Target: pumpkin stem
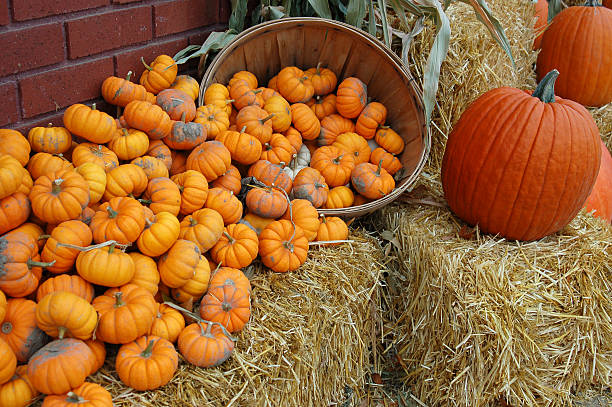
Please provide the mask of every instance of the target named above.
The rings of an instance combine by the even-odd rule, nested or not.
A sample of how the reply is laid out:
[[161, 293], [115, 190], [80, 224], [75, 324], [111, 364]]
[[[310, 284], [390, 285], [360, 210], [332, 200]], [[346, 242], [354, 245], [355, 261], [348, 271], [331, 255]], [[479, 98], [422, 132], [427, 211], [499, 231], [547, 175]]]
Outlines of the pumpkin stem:
[[235, 239], [230, 235], [229, 234], [225, 229], [222, 234], [228, 239], [230, 244], [234, 244], [235, 243]]
[[42, 240], [47, 239], [51, 237], [51, 235], [47, 234], [42, 234], [44, 235], [40, 235], [37, 239], [38, 240]]
[[283, 246], [287, 249], [292, 253], [294, 252], [294, 245], [290, 242], [292, 241], [285, 241], [284, 243], [283, 241]]
[[11, 322], [6, 321], [6, 322], [3, 323], [1, 327], [1, 332], [6, 335], [10, 334], [12, 331], [13, 327]]
[[554, 69], [547, 74], [540, 82], [531, 96], [539, 98], [542, 102], [547, 103], [555, 103], [554, 85], [556, 80], [559, 75], [559, 70]]
[[184, 186], [182, 185], [178, 185], [178, 186], [180, 193], [183, 193], [184, 189]]
[[192, 216], [189, 218], [190, 226], [192, 227], [198, 224], [197, 220], [193, 217]]
[[61, 326], [59, 327], [58, 328], [58, 337], [59, 339], [63, 339], [67, 331], [67, 329], [65, 327]]
[[153, 68], [146, 63], [143, 56], [142, 58], [141, 56], [141, 61], [147, 70], [152, 71]]
[[[109, 240], [95, 245], [92, 245], [85, 247], [78, 246], [66, 243], [61, 242], [57, 242], [57, 246], [62, 247], [66, 247], [85, 252], [88, 251], [108, 246], [112, 246], [114, 249], [114, 246], [119, 244], [117, 242], [113, 240]], [[113, 252], [109, 249], [109, 253]]]
[[126, 81], [130, 81], [133, 73], [132, 71], [128, 71], [128, 72], [125, 79]]
[[96, 108], [96, 103], [92, 103], [92, 107], [91, 108], [92, 110], [96, 110], [97, 106]]
[[56, 262], [56, 260], [54, 260], [50, 262], [45, 262], [35, 261], [30, 258], [31, 259], [28, 259], [26, 263], [28, 267], [28, 269], [32, 269], [34, 267], [44, 267], [42, 268], [53, 266]]
[[320, 216], [322, 219], [322, 223], [325, 224], [327, 223], [326, 218], [324, 214], [321, 214]]
[[225, 102], [226, 105], [231, 104], [229, 103], [235, 102], [235, 99], [226, 99]]
[[60, 193], [62, 189], [61, 186], [64, 180], [62, 178], [58, 178], [53, 181], [52, 191], [51, 192], [56, 195]]
[[123, 292], [119, 291], [114, 294], [115, 300], [114, 308], [118, 308], [122, 306], [125, 306], [125, 302], [122, 299], [122, 293]]
[[337, 165], [339, 165], [344, 154], [340, 154], [340, 155], [332, 160], [332, 164], [333, 163]]
[[90, 401], [83, 398], [77, 394], [71, 391], [67, 393], [67, 397], [66, 400], [67, 401], [71, 403], [76, 403], [80, 404], [88, 401]]
[[262, 125], [267, 121], [271, 119], [275, 116], [275, 113], [272, 113], [270, 114], [266, 117], [262, 119], [259, 120]]
[[152, 203], [152, 200], [144, 199], [138, 199], [138, 200], [140, 203], [148, 205]]
[[115, 211], [110, 205], [106, 207], [106, 209], [108, 213], [109, 218], [113, 219], [117, 217], [119, 212]]
[[140, 356], [144, 358], [148, 358], [152, 355], [152, 351], [154, 344], [157, 341], [155, 340], [150, 340], [147, 346], [140, 355]]
[[145, 228], [150, 228], [152, 226], [154, 222], [152, 222], [152, 221], [148, 219], [150, 218], [145, 217]]
[[47, 127], [50, 128], [53, 126], [53, 123], [48, 123]]
[[240, 132], [240, 133], [244, 133], [247, 127], [246, 125], [244, 126], [243, 126]]
[[321, 70], [320, 69], [322, 63], [320, 62], [319, 61], [316, 67], [316, 74], [319, 75]]
[[383, 159], [379, 160], [379, 161], [377, 170], [375, 174], [376, 176], [380, 177], [381, 173]]
[[113, 253], [114, 249], [116, 245], [116, 242], [109, 244], [109, 248], [108, 252], [109, 254]]
[[185, 122], [186, 118], [186, 113], [187, 112], [183, 111], [180, 119], [181, 122]]
[[124, 137], [128, 137], [129, 135], [128, 130], [126, 128], [122, 128], [122, 132]]

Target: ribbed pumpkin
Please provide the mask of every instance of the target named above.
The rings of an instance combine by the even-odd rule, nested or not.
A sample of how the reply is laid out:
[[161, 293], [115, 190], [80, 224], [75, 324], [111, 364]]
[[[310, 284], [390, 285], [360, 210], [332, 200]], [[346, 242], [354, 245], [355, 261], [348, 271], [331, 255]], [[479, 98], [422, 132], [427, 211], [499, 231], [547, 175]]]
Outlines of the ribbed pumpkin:
[[214, 83], [207, 87], [204, 96], [204, 105], [214, 105], [222, 109], [227, 113], [228, 117], [231, 112], [232, 108], [232, 101], [229, 94], [229, 90], [222, 84], [218, 83]]
[[218, 286], [229, 285], [235, 286], [243, 289], [251, 293], [251, 285], [249, 280], [244, 274], [241, 270], [233, 268], [227, 267], [220, 267], [213, 272], [210, 282], [209, 286], [211, 289]]
[[117, 156], [120, 160], [131, 160], [144, 154], [147, 150], [149, 146], [149, 139], [146, 133], [139, 130], [122, 128], [117, 130], [114, 137], [109, 141], [108, 146]]
[[325, 181], [325, 179], [318, 170], [310, 167], [306, 167], [301, 170], [294, 179], [292, 192], [294, 197], [298, 199], [306, 199], [310, 201], [315, 208], [319, 208], [326, 202], [329, 188]]
[[141, 167], [145, 173], [147, 178], [149, 181], [155, 178], [162, 177], [168, 177], [169, 173], [168, 169], [165, 165], [160, 159], [150, 156], [141, 156], [143, 157], [138, 157], [131, 161], [130, 163], [135, 165]]
[[268, 186], [276, 186], [284, 189], [288, 193], [292, 190], [293, 183], [290, 177], [283, 171], [283, 167], [281, 165], [273, 164], [266, 160], [259, 160], [248, 169], [248, 176], [251, 176]]
[[221, 323], [229, 332], [236, 332], [241, 330], [248, 321], [251, 313], [250, 308], [250, 292], [237, 287], [229, 285], [212, 287], [203, 298], [200, 304], [200, 315], [204, 320]]
[[313, 86], [315, 95], [326, 95], [332, 92], [336, 88], [337, 80], [336, 74], [331, 70], [327, 68], [321, 68], [321, 63], [318, 63], [316, 67], [311, 68], [304, 72], [306, 76], [308, 76]]
[[144, 195], [145, 199], [145, 203], [149, 204], [149, 208], [156, 214], [162, 212], [168, 212], [176, 216], [179, 214], [181, 205], [181, 194], [177, 184], [174, 183], [170, 178], [164, 177], [157, 177], [150, 180]]
[[153, 322], [157, 308], [152, 294], [145, 289], [132, 284], [128, 284], [117, 288], [111, 288], [102, 295], [94, 299], [93, 306], [99, 314], [100, 318], [96, 333], [97, 338], [107, 343], [122, 344], [131, 342], [148, 332]]
[[178, 355], [172, 343], [166, 339], [156, 336], [143, 336], [132, 342], [121, 346], [117, 355], [115, 366], [117, 372], [122, 382], [128, 386], [140, 391], [148, 390], [152, 390], [167, 384], [173, 376], [178, 366]]
[[257, 257], [258, 251], [258, 235], [250, 228], [243, 224], [233, 224], [227, 226], [219, 240], [210, 250], [210, 255], [215, 263], [220, 263], [224, 266], [240, 269], [246, 267], [251, 264], [253, 260]]
[[0, 258], [6, 259], [0, 265], [0, 289], [7, 295], [11, 297], [24, 297], [34, 292], [38, 286], [42, 273], [41, 267], [48, 266], [50, 263], [41, 263], [38, 253], [38, 247], [35, 240], [32, 236], [20, 231], [11, 231], [0, 238]]
[[131, 257], [135, 267], [135, 272], [132, 278], [129, 282], [129, 284], [133, 284], [145, 289], [153, 295], [157, 295], [160, 278], [155, 260], [150, 257], [137, 252], [131, 252], [127, 254]]
[[225, 226], [226, 225], [237, 222], [242, 216], [243, 212], [243, 204], [232, 192], [222, 188], [211, 188], [209, 192], [205, 206], [218, 212], [223, 218]]
[[119, 106], [124, 107], [133, 100], [147, 100], [147, 90], [144, 86], [131, 82], [132, 71], [129, 71], [125, 79], [113, 76], [108, 77], [102, 82], [101, 93], [103, 97], [108, 103]]
[[231, 165], [227, 172], [223, 175], [212, 182], [211, 186], [214, 187], [223, 188], [233, 192], [235, 196], [240, 193], [242, 186], [241, 181], [242, 177], [239, 171], [235, 166]]
[[190, 170], [196, 170], [203, 174], [209, 183], [225, 173], [231, 165], [231, 155], [228, 149], [219, 141], [212, 140], [203, 143], [197, 146], [187, 157], [186, 168]]
[[106, 188], [106, 184], [107, 180], [106, 173], [102, 167], [90, 162], [86, 162], [76, 168], [76, 172], [80, 174], [85, 180], [89, 186], [89, 204], [97, 203], [102, 197]]
[[316, 237], [319, 226], [318, 212], [309, 200], [303, 199], [295, 199], [291, 201], [291, 205], [282, 217], [282, 219], [290, 220], [292, 219], [294, 223], [302, 229], [308, 241], [314, 241]]
[[[63, 170], [73, 170], [74, 168], [73, 164], [61, 157], [47, 153], [41, 152], [33, 155], [28, 163], [27, 168], [34, 180], [39, 178], [44, 175], [47, 175], [51, 172], [55, 172]], [[1, 181], [5, 182], [4, 188], [10, 185], [7, 181], [5, 176], [3, 176]], [[6, 170], [6, 166], [5, 157], [3, 157], [2, 165], [5, 170], [3, 174]]]
[[142, 206], [136, 199], [129, 197], [116, 197], [101, 205], [91, 221], [90, 226], [93, 233], [93, 239], [95, 243], [100, 243], [111, 240], [114, 240], [121, 244], [129, 244], [137, 240], [144, 228], [145, 224], [145, 218]]
[[25, 407], [29, 405], [34, 398], [38, 395], [38, 391], [34, 388], [29, 379], [26, 365], [22, 365], [17, 367], [15, 374], [9, 381], [0, 386], [0, 405], [4, 406]]
[[84, 383], [63, 395], [49, 395], [45, 398], [41, 407], [69, 407], [75, 404], [82, 407], [113, 407], [112, 397], [110, 393], [100, 385], [93, 383], [84, 382]]
[[49, 336], [58, 338], [71, 337], [84, 340], [90, 339], [97, 325], [98, 319], [96, 311], [88, 301], [73, 293], [64, 291], [56, 291], [48, 294], [40, 300], [36, 308], [36, 321], [39, 328], [46, 332]]
[[355, 118], [359, 116], [361, 112], [365, 107], [367, 102], [367, 86], [359, 79], [355, 77], [350, 77], [345, 79], [338, 85], [336, 103], [336, 108], [339, 114], [346, 118]]
[[9, 155], [0, 155], [0, 199], [10, 196], [18, 190], [21, 184], [22, 165], [16, 159]]
[[77, 275], [62, 274], [48, 279], [37, 288], [36, 300], [39, 301], [45, 296], [51, 292], [62, 291], [70, 292], [84, 299], [88, 302], [92, 302], [94, 295], [94, 290], [92, 285], [81, 277]]
[[119, 165], [119, 160], [115, 153], [106, 147], [102, 145], [90, 143], [82, 143], [77, 145], [72, 152], [72, 160], [74, 165], [78, 167], [86, 163], [92, 163], [98, 165], [106, 171], [108, 172]]
[[220, 365], [230, 357], [234, 347], [234, 343], [225, 333], [219, 325], [211, 322], [197, 322], [186, 327], [179, 336], [178, 341], [178, 347], [180, 352], [187, 361], [192, 364], [199, 367], [212, 367]]
[[291, 105], [292, 123], [294, 128], [300, 132], [303, 139], [306, 140], [315, 140], [319, 136], [321, 128], [321, 123], [313, 111], [305, 103], [296, 103]]
[[249, 190], [246, 196], [246, 204], [249, 209], [249, 211], [259, 216], [275, 219], [283, 215], [287, 208], [288, 204], [288, 200], [282, 189], [280, 189], [269, 187], [256, 187]]
[[180, 213], [184, 215], [190, 214], [204, 206], [208, 193], [208, 184], [205, 177], [200, 173], [189, 169], [188, 171], [172, 176], [171, 179], [179, 188], [181, 199]]
[[167, 137], [163, 138], [163, 142], [169, 147], [173, 149], [184, 150], [190, 150], [207, 140], [207, 132], [202, 124], [194, 122], [174, 121], [172, 127], [172, 131]]
[[[191, 304], [197, 301], [199, 301], [203, 294], [207, 291], [210, 279], [211, 269], [208, 259], [202, 256], [196, 266], [194, 275], [186, 283], [180, 287], [170, 289], [172, 298], [181, 304]], [[192, 307], [189, 305], [188, 308]]]
[[0, 323], [0, 340], [4, 340], [13, 352], [20, 363], [27, 363], [32, 355], [49, 341], [47, 335], [37, 326], [36, 315], [37, 304], [35, 302], [21, 298], [13, 298], [8, 300], [4, 321]]
[[243, 131], [257, 138], [261, 143], [265, 143], [269, 141], [272, 135], [273, 131], [272, 123], [273, 113], [270, 114], [260, 107], [256, 106], [247, 106], [239, 111], [236, 117], [236, 124], [237, 128], [244, 129]]
[[228, 115], [225, 109], [212, 104], [210, 105], [200, 106], [197, 110], [194, 122], [201, 124], [204, 129], [208, 139], [212, 139], [216, 138], [218, 134], [225, 130], [227, 130], [230, 124]]
[[307, 103], [311, 109], [315, 114], [319, 120], [321, 120], [328, 116], [337, 112], [336, 107], [336, 95], [330, 94], [326, 96], [317, 96], [311, 100], [311, 102]]
[[[321, 222], [320, 227], [317, 234], [317, 241], [325, 241], [344, 240], [348, 238], [348, 228], [345, 222], [341, 218], [337, 217], [329, 217], [321, 216]], [[329, 243], [326, 245], [337, 245], [340, 243]]]
[[46, 241], [45, 245], [41, 253], [41, 260], [45, 262], [56, 262], [51, 266], [47, 267], [48, 270], [57, 274], [69, 271], [75, 264], [79, 251], [69, 247], [64, 246], [61, 244], [67, 244], [84, 247], [89, 245], [92, 241], [92, 233], [90, 228], [85, 224], [78, 220], [70, 220], [59, 224], [54, 228], [50, 236]]
[[321, 119], [321, 129], [317, 141], [319, 145], [324, 146], [333, 144], [338, 136], [338, 135], [355, 131], [355, 126], [352, 121], [338, 114], [332, 114]]
[[388, 127], [382, 126], [376, 133], [375, 138], [375, 142], [381, 147], [391, 154], [396, 155], [400, 154], [404, 149], [405, 143], [402, 137], [396, 132], [392, 129]]
[[[135, 266], [133, 261], [129, 255], [121, 251], [112, 244], [110, 246], [95, 248], [81, 252], [77, 258], [76, 267], [78, 274], [84, 279], [90, 283], [107, 287], [116, 287], [127, 283], [133, 278], [135, 271]], [[114, 270], [110, 274], [108, 270]]]
[[156, 158], [164, 163], [164, 164], [169, 171], [172, 166], [172, 162], [173, 160], [172, 156], [172, 152], [168, 146], [164, 141], [169, 137], [167, 137], [162, 140], [150, 140], [149, 147], [146, 152], [146, 155]]
[[[598, 0], [587, 0], [584, 6], [576, 6], [567, 8], [561, 11], [553, 20], [542, 36], [541, 49], [537, 59], [536, 70], [538, 80], [542, 80], [547, 73], [553, 69], [559, 70], [560, 74], [555, 84], [555, 93], [563, 98], [572, 100], [586, 106], [602, 106], [612, 101], [612, 77], [610, 73], [612, 69], [612, 42], [609, 37], [612, 30], [612, 10], [599, 6]], [[594, 65], [585, 61], [597, 61]]]
[[290, 162], [295, 151], [290, 141], [283, 135], [279, 133], [273, 133], [273, 134], [269, 142], [263, 145], [263, 150], [259, 158], [259, 159], [268, 161], [274, 164], [278, 164], [282, 163], [287, 164]]
[[165, 89], [157, 94], [156, 103], [169, 115], [172, 120], [180, 120], [188, 122], [192, 121], [195, 117], [196, 113], [196, 107], [192, 98], [183, 91], [175, 89]]
[[0, 155], [3, 154], [9, 155], [16, 159], [24, 167], [28, 162], [30, 157], [31, 147], [26, 137], [23, 136], [19, 131], [6, 129], [0, 129]]
[[130, 195], [137, 197], [141, 195], [147, 187], [148, 183], [148, 179], [144, 170], [139, 166], [132, 164], [123, 164], [108, 172], [107, 175], [106, 189], [103, 196], [103, 198], [106, 202], [115, 197], [126, 197]]
[[28, 140], [32, 146], [32, 150], [38, 152], [46, 152], [52, 154], [58, 154], [66, 152], [71, 148], [72, 142], [71, 136], [67, 129], [63, 127], [53, 127], [51, 123], [46, 127], [35, 127], [30, 130], [28, 134]]
[[184, 92], [189, 95], [194, 102], [198, 98], [199, 92], [199, 82], [192, 77], [188, 75], [178, 75], [173, 83], [171, 84], [170, 88], [180, 90]]
[[187, 171], [186, 166], [187, 156], [186, 152], [171, 150], [172, 158], [172, 165], [169, 172], [171, 176]]
[[599, 217], [612, 224], [612, 157], [602, 140], [601, 145], [602, 150], [601, 159], [601, 164], [597, 178], [592, 190], [586, 201], [585, 206], [586, 210], [590, 211], [594, 210], [594, 216]]
[[343, 151], [332, 145], [333, 146], [324, 146], [317, 149], [314, 153], [311, 158], [310, 166], [319, 171], [324, 178], [327, 184], [331, 187], [335, 187], [345, 185], [350, 181], [351, 173], [355, 165], [355, 160], [353, 155]]
[[201, 253], [199, 248], [194, 242], [182, 239], [178, 239], [173, 245], [158, 261], [158, 268], [162, 282], [169, 288], [173, 288], [180, 287], [193, 277], [201, 257]]
[[229, 151], [233, 161], [246, 165], [250, 165], [259, 160], [262, 153], [262, 144], [258, 139], [243, 130], [239, 131], [226, 130], [221, 132], [217, 135], [216, 140], [222, 142]]
[[84, 383], [85, 379], [90, 373], [92, 366], [95, 361], [95, 356], [89, 347], [81, 340], [69, 338], [52, 341], [37, 351], [30, 359], [28, 363], [28, 376], [33, 386], [42, 393], [50, 395], [66, 393]]
[[191, 241], [197, 245], [201, 252], [205, 252], [215, 245], [223, 233], [224, 227], [223, 217], [215, 210], [207, 208], [203, 208], [193, 212], [191, 215], [187, 216], [181, 221], [180, 228], [179, 238]]
[[360, 135], [366, 139], [373, 139], [378, 128], [380, 126], [384, 125], [386, 120], [387, 110], [385, 106], [378, 102], [371, 102], [364, 108], [357, 119], [355, 127], [355, 131]]
[[113, 117], [104, 112], [97, 110], [95, 104], [91, 108], [82, 104], [73, 104], [64, 112], [63, 119], [64, 126], [71, 133], [87, 140], [93, 143], [102, 144], [106, 143], [112, 139], [117, 129], [117, 124]]
[[338, 136], [332, 146], [337, 147], [341, 151], [352, 154], [356, 165], [369, 161], [371, 153], [371, 150], [366, 139], [356, 133], [347, 132], [349, 133], [343, 133]]
[[337, 209], [351, 207], [354, 201], [354, 195], [352, 191], [349, 187], [343, 185], [332, 188], [329, 192], [327, 199], [324, 205], [324, 208], [333, 209]]
[[165, 304], [158, 304], [158, 309], [153, 323], [148, 334], [151, 335], [158, 336], [167, 340], [173, 343], [177, 340], [180, 333], [185, 328], [185, 320], [181, 313], [170, 306]]
[[301, 266], [305, 261], [307, 257], [308, 247], [308, 240], [305, 236], [301, 228], [288, 220], [281, 220], [270, 223], [259, 235], [259, 254], [264, 265], [276, 272], [286, 272], [295, 270]]
[[31, 210], [30, 202], [27, 196], [21, 192], [17, 192], [0, 200], [0, 234], [6, 233], [10, 230], [14, 229], [24, 223], [28, 218], [30, 216]]
[[294, 66], [290, 66], [282, 69], [277, 76], [277, 84], [279, 93], [288, 101], [292, 103], [305, 102], [312, 98], [315, 90], [309, 76], [302, 70]]
[[588, 111], [577, 103], [554, 96], [554, 81], [558, 72], [552, 71], [538, 86], [533, 95], [514, 88], [496, 88], [482, 95], [465, 111], [449, 136], [442, 164], [442, 182], [446, 198], [452, 211], [469, 224], [478, 225], [483, 232], [497, 234], [511, 240], [534, 240], [558, 231], [571, 221], [584, 204], [593, 186], [599, 169], [601, 152], [598, 129]]
[[146, 64], [143, 57], [141, 60], [145, 68], [140, 78], [140, 84], [144, 86], [148, 91], [156, 94], [165, 89], [169, 88], [175, 80], [177, 75], [178, 67], [175, 61], [171, 57], [162, 54], [157, 56], [150, 65]]
[[145, 101], [131, 101], [125, 108], [123, 115], [128, 125], [133, 128], [144, 131], [152, 139], [161, 139], [169, 135], [172, 129], [172, 120], [168, 115], [161, 107]]
[[58, 224], [61, 222], [78, 218], [82, 211], [89, 203], [89, 186], [83, 177], [76, 172], [68, 170], [64, 170], [57, 172], [53, 172], [37, 179], [29, 195], [32, 205], [32, 209], [35, 215], [41, 219], [51, 224]]
[[378, 166], [370, 163], [362, 163], [356, 166], [351, 175], [351, 182], [356, 191], [367, 198], [372, 199], [378, 199], [383, 197], [390, 193], [395, 187], [395, 182], [393, 178], [382, 166], [382, 159]]
[[0, 384], [8, 382], [13, 376], [16, 370], [17, 364], [17, 360], [14, 353], [6, 342], [2, 339], [0, 339], [0, 361], [2, 362], [0, 365]]

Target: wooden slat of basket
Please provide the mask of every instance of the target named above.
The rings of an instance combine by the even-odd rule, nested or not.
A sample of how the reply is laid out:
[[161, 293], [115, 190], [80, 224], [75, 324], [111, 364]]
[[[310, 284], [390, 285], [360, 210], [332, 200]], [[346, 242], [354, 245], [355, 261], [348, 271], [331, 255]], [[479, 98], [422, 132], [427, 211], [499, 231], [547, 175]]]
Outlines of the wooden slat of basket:
[[201, 86], [200, 105], [203, 101], [203, 90], [213, 82], [227, 83], [235, 72], [247, 69], [257, 76], [261, 86], [265, 86], [268, 80], [284, 67], [293, 65], [306, 69], [321, 63], [338, 74], [339, 81], [352, 75], [358, 77], [368, 85], [368, 96], [384, 104], [388, 110], [387, 123], [404, 138], [406, 148], [399, 158], [406, 169], [406, 175], [389, 195], [373, 202], [354, 207], [330, 210], [320, 208], [319, 213], [347, 217], [360, 216], [386, 205], [414, 184], [428, 156], [430, 147], [430, 134], [425, 126], [424, 112], [421, 92], [415, 85], [414, 80], [397, 56], [379, 41], [368, 34], [344, 23], [316, 18], [288, 18], [254, 26], [244, 32], [218, 54], [205, 73]]

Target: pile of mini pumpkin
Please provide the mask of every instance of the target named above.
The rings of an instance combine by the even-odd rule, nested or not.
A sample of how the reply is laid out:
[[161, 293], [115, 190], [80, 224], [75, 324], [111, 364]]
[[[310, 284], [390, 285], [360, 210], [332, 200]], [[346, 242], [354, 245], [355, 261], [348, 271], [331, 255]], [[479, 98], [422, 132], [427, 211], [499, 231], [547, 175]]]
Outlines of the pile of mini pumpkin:
[[[200, 367], [217, 366], [229, 358], [234, 348], [232, 333], [240, 331], [250, 318], [251, 284], [243, 272], [259, 255], [263, 264], [277, 273], [295, 270], [306, 260], [311, 241], [331, 245], [348, 238], [348, 227], [340, 217], [319, 217], [316, 207], [348, 206], [343, 194], [352, 194], [350, 182], [361, 195], [373, 200], [395, 187], [390, 173], [402, 166], [394, 156], [403, 150], [402, 138], [384, 125], [386, 109], [378, 103], [366, 104], [366, 86], [354, 77], [342, 82], [334, 96], [336, 77], [328, 70], [316, 68], [307, 74], [293, 67], [282, 70], [276, 80], [280, 89], [258, 88], [254, 75], [239, 71], [227, 87], [217, 83], [205, 91], [206, 105], [195, 109], [200, 86], [192, 77], [177, 74], [177, 66], [170, 56], [161, 55], [147, 66], [137, 85], [128, 78], [108, 77], [102, 84], [102, 97], [118, 109], [117, 117], [83, 104], [70, 105], [63, 117], [64, 127], [34, 127], [25, 138], [19, 131], [1, 129], [0, 139], [0, 405], [24, 406], [40, 393], [47, 395], [42, 406], [97, 400], [103, 405], [113, 405], [108, 391], [85, 380], [105, 363], [107, 343], [118, 348], [114, 366], [121, 381], [137, 390], [151, 390], [169, 383], [177, 368], [180, 354], [186, 361]], [[312, 159], [302, 140], [317, 140], [324, 146], [313, 150]], [[371, 153], [366, 139], [375, 138], [382, 147]], [[357, 119], [356, 124], [341, 114]]]

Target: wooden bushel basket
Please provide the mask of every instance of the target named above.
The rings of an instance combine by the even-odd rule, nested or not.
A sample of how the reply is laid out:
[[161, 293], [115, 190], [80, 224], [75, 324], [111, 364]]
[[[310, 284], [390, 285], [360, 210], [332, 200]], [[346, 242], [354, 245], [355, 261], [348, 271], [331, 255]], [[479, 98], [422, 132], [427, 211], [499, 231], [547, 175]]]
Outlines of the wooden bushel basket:
[[297, 66], [304, 69], [316, 66], [320, 62], [338, 75], [338, 84], [346, 77], [356, 76], [366, 84], [368, 97], [384, 104], [388, 108], [387, 123], [405, 140], [405, 149], [399, 158], [404, 167], [404, 176], [393, 191], [382, 198], [362, 205], [339, 209], [318, 209], [319, 213], [329, 216], [354, 217], [361, 216], [384, 206], [396, 199], [416, 182], [429, 154], [431, 143], [431, 135], [425, 124], [425, 119], [422, 95], [413, 78], [398, 56], [374, 37], [350, 25], [326, 19], [300, 17], [275, 20], [254, 26], [245, 31], [218, 53], [204, 74], [200, 88], [199, 105], [203, 104], [205, 89], [214, 82], [227, 83], [234, 73], [241, 70], [247, 70], [255, 74], [260, 82], [265, 84], [285, 66]]

